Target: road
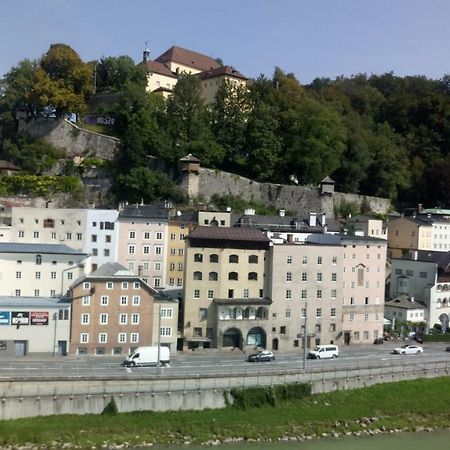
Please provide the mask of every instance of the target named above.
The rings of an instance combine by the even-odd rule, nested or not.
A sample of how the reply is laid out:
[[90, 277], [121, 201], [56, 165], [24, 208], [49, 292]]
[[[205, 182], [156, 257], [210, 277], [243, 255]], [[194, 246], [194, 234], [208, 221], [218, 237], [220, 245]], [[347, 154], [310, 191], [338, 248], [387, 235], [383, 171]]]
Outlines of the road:
[[[246, 355], [240, 351], [212, 351], [180, 353], [173, 357], [170, 367], [159, 368], [151, 367], [127, 369], [119, 365], [123, 357], [100, 356], [96, 357], [50, 357], [40, 357], [32, 355], [21, 358], [2, 358], [0, 365], [0, 379], [45, 377], [117, 377], [140, 376], [177, 377], [207, 375], [218, 375], [277, 373], [290, 370], [303, 370], [303, 352], [287, 353], [275, 352], [276, 358], [273, 362], [251, 363], [246, 361]], [[399, 365], [433, 366], [438, 361], [450, 361], [450, 352], [445, 352], [445, 343], [431, 343], [423, 345], [424, 353], [420, 355], [392, 355], [393, 348], [404, 342], [387, 342], [382, 345], [341, 347], [339, 358], [334, 360], [306, 360], [306, 370], [312, 372], [348, 369], [384, 367]]]

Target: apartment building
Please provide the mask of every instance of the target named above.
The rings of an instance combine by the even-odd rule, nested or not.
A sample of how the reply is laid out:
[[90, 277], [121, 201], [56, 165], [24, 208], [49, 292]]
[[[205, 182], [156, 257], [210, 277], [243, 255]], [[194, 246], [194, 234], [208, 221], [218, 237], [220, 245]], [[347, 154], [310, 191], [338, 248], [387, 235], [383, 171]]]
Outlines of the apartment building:
[[174, 296], [182, 295], [182, 291], [184, 284], [184, 265], [186, 241], [186, 237], [193, 229], [197, 224], [197, 217], [196, 213], [181, 212], [177, 212], [174, 216], [169, 218], [168, 225], [168, 239], [167, 260], [166, 265], [167, 269], [166, 274], [166, 288], [172, 291], [178, 289], [178, 293]]
[[117, 220], [118, 226], [118, 262], [143, 279], [146, 283], [155, 288], [160, 289], [166, 287], [167, 271], [166, 264], [167, 260], [170, 204], [160, 205], [143, 205], [125, 206], [120, 212]]
[[70, 247], [92, 255], [92, 266], [93, 270], [106, 262], [115, 261], [117, 257], [117, 243], [115, 225], [119, 212], [115, 210], [99, 209], [42, 208], [26, 207], [12, 207], [11, 212], [11, 242], [24, 243], [59, 244], [64, 243]]
[[342, 341], [343, 263], [343, 248], [337, 243], [329, 245], [325, 244], [305, 244], [289, 242], [274, 244], [270, 253], [270, 269], [267, 275], [270, 279], [269, 295], [272, 300], [269, 312], [269, 336], [268, 343], [271, 349], [276, 350], [290, 351], [297, 350], [302, 351], [306, 342], [307, 348], [325, 344], [338, 344]]
[[436, 323], [445, 329], [449, 326], [450, 310], [450, 252], [424, 251], [413, 251], [400, 258], [392, 259], [392, 270], [389, 294], [391, 299], [404, 295], [412, 297], [417, 301], [425, 304], [426, 308], [424, 314], [423, 320], [428, 328], [433, 328]]
[[36, 244], [14, 243], [0, 243], [0, 295], [14, 297], [64, 297], [72, 282], [91, 270], [91, 263], [90, 256], [83, 252], [69, 247], [63, 244]]
[[393, 258], [399, 258], [403, 254], [413, 250], [433, 250], [433, 226], [429, 219], [425, 217], [412, 216], [410, 217], [401, 217], [389, 220], [387, 224], [388, 228], [388, 238], [389, 256]]
[[370, 216], [358, 215], [359, 216], [350, 217], [346, 220], [346, 224], [347, 230], [351, 230], [353, 234], [360, 236], [366, 236], [378, 238], [383, 239], [387, 239], [387, 224], [383, 222], [383, 220], [374, 218]]
[[[71, 295], [72, 301], [70, 353], [79, 354], [112, 355], [125, 355], [139, 346], [154, 345], [158, 343], [158, 327], [160, 330], [160, 343], [175, 349], [177, 337], [176, 328], [178, 309], [178, 302], [163, 298], [159, 301], [160, 295], [157, 291], [146, 284], [141, 278], [118, 263], [106, 263], [95, 271], [76, 281], [71, 288]], [[161, 318], [154, 314], [156, 310], [161, 313]]]
[[267, 258], [270, 245], [270, 241], [260, 230], [222, 227], [198, 226], [187, 237], [185, 265], [185, 287], [183, 304], [184, 312], [183, 334], [185, 347], [190, 348], [205, 347], [232, 347], [243, 348], [267, 345], [268, 325], [268, 308], [272, 302], [268, 297], [265, 276], [267, 272]]

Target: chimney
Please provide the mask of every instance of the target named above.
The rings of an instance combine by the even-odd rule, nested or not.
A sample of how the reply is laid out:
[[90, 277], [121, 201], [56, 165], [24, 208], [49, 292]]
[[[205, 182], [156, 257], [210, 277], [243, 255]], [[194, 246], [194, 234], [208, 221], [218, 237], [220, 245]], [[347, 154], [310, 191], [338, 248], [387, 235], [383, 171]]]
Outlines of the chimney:
[[287, 212], [283, 209], [280, 209], [279, 212], [279, 216], [281, 217], [285, 217], [285, 212]]
[[317, 224], [317, 214], [312, 212], [310, 212], [309, 217], [309, 226], [311, 227], [315, 227]]
[[415, 299], [414, 296], [411, 296], [410, 298], [410, 302], [413, 303], [414, 303]]

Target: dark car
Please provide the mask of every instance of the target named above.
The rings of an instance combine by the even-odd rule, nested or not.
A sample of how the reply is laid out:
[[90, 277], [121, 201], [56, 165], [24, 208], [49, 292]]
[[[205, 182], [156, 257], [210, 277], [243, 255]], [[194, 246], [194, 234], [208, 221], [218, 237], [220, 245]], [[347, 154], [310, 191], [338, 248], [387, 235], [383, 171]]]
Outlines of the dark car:
[[384, 344], [384, 339], [382, 338], [375, 338], [374, 340], [374, 344]]
[[255, 362], [272, 361], [275, 359], [273, 352], [265, 350], [252, 354], [250, 354], [247, 359], [247, 361], [251, 362]]

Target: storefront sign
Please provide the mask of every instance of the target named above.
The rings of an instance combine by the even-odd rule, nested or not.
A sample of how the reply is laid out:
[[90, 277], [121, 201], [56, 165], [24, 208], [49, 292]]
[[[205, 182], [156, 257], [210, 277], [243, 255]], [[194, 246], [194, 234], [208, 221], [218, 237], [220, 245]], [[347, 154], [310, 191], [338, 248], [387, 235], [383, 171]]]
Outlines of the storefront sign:
[[49, 323], [49, 313], [47, 312], [40, 312], [32, 311], [31, 314], [31, 325], [48, 325]]
[[29, 312], [17, 311], [12, 311], [11, 314], [11, 324], [14, 325], [29, 325]]
[[8, 311], [0, 311], [0, 325], [9, 325], [10, 321], [10, 312]]

